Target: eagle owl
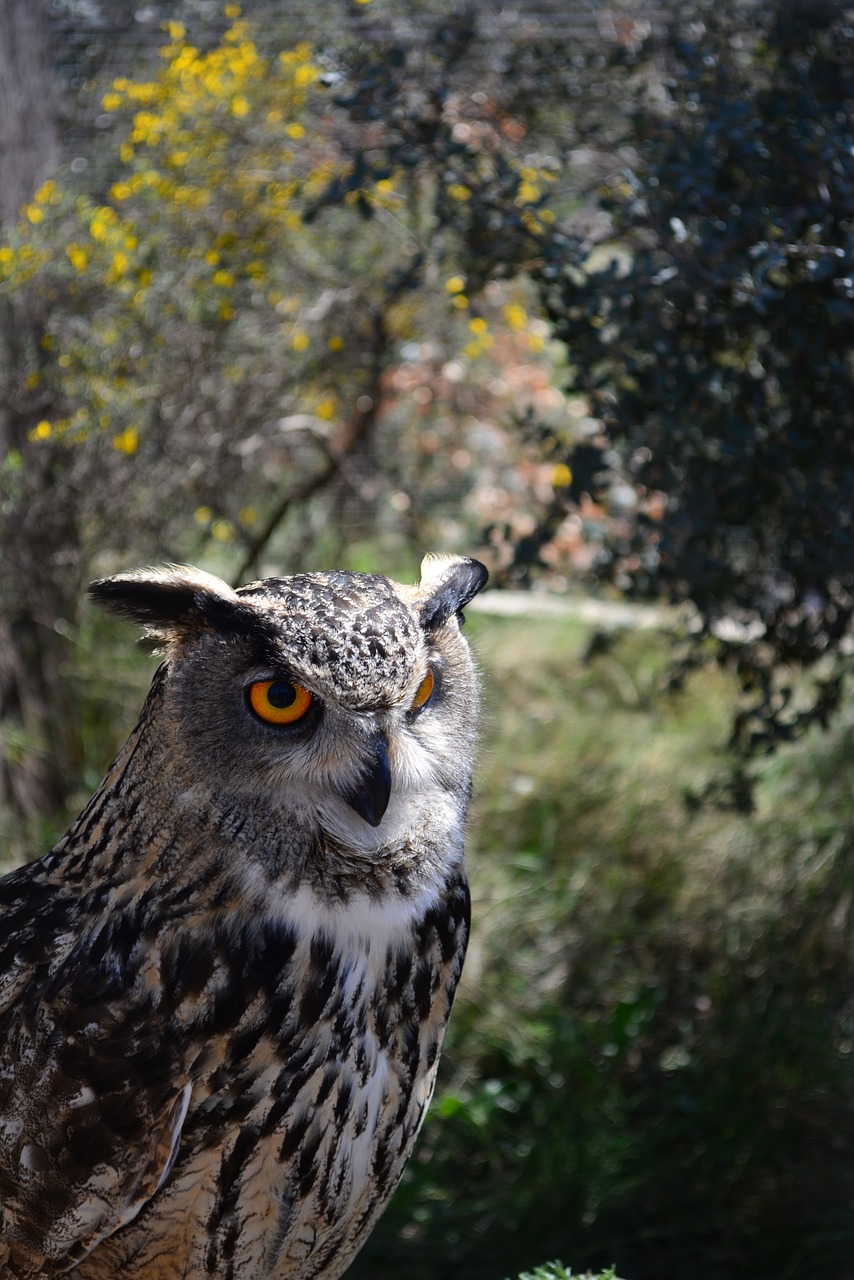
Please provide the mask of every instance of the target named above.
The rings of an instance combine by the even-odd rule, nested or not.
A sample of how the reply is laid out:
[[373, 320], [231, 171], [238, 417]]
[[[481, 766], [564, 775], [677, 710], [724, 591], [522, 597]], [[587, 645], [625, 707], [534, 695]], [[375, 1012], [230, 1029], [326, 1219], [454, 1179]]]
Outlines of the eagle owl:
[[165, 654], [136, 727], [88, 807], [50, 854], [0, 880], [0, 1278], [33, 1280], [72, 1273], [76, 1280], [308, 1280], [340, 1276], [376, 1221], [399, 1179], [427, 1107], [468, 937], [469, 899], [463, 864], [463, 828], [470, 792], [477, 703], [475, 668], [461, 633], [462, 609], [487, 580], [476, 560], [428, 555], [419, 586], [403, 586], [381, 576], [340, 571], [271, 578], [235, 590], [199, 570], [174, 567], [123, 574], [92, 584], [93, 599], [143, 626]]

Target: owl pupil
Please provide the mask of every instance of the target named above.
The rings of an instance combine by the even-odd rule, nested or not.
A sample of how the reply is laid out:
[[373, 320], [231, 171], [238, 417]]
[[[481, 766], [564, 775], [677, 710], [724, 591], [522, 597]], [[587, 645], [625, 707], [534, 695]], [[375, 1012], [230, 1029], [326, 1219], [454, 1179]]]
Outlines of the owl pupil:
[[267, 693], [268, 702], [275, 708], [282, 709], [289, 707], [295, 702], [297, 695], [295, 687], [291, 682], [279, 681], [272, 683]]

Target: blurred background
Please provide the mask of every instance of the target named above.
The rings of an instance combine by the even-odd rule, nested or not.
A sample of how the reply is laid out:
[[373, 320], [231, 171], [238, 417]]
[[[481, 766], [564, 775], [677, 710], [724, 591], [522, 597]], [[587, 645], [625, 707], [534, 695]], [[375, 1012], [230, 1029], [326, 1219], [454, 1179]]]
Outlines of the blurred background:
[[544, 1], [252, 1], [0, 0], [0, 821], [5, 868], [45, 851], [83, 804], [133, 722], [156, 662], [84, 602], [90, 578], [157, 560], [192, 561], [234, 582], [297, 570], [347, 566], [409, 579], [426, 549], [476, 554], [490, 566], [493, 590], [470, 607], [469, 631], [484, 674], [485, 722], [470, 840], [476, 926], [434, 1105], [405, 1181], [351, 1276], [497, 1280], [557, 1256], [576, 1269], [613, 1266], [628, 1280], [850, 1280], [854, 1275], [854, 1060], [851, 623], [854, 606], [854, 11], [839, 0]]

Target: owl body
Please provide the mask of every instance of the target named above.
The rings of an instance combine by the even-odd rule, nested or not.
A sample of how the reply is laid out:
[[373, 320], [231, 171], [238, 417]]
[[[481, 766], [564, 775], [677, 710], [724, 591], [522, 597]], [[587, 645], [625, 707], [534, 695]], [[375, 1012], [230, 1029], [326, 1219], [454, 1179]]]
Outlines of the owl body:
[[270, 580], [236, 591], [193, 570], [129, 574], [95, 585], [95, 596], [143, 624], [167, 649], [139, 723], [87, 809], [50, 855], [0, 880], [0, 1277], [34, 1280], [70, 1272], [80, 1280], [201, 1278], [332, 1280], [341, 1275], [383, 1209], [404, 1167], [432, 1094], [439, 1054], [465, 952], [470, 917], [461, 838], [470, 789], [477, 684], [457, 615], [486, 577], [475, 561], [428, 557], [417, 589], [365, 574], [322, 574]]

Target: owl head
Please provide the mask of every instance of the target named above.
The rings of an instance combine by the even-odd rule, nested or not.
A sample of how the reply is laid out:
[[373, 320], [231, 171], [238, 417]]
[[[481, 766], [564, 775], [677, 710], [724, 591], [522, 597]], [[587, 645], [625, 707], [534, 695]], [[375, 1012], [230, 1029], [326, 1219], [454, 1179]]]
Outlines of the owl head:
[[423, 559], [420, 584], [406, 587], [380, 575], [338, 571], [269, 578], [235, 589], [207, 573], [186, 566], [139, 570], [92, 583], [91, 596], [110, 610], [139, 624], [165, 655], [147, 713], [173, 790], [238, 814], [264, 815], [293, 831], [321, 833], [351, 847], [374, 851], [400, 840], [420, 823], [423, 828], [459, 825], [468, 801], [477, 712], [477, 684], [473, 663], [461, 632], [463, 607], [486, 584], [487, 570], [473, 559], [432, 555]]

